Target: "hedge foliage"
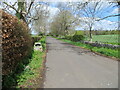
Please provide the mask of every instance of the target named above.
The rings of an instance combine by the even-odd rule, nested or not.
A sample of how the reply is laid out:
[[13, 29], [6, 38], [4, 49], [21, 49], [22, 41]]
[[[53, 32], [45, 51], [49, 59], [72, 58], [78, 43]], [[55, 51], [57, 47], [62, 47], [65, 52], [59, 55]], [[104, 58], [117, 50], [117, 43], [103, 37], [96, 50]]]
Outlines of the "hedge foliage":
[[25, 58], [29, 55], [32, 50], [32, 39], [29, 33], [29, 30], [27, 24], [21, 20], [20, 21], [17, 17], [10, 15], [11, 14], [5, 12], [2, 10], [0, 10], [0, 13], [2, 13], [2, 19], [1, 17], [0, 22], [2, 22], [2, 64], [3, 62], [2, 70], [2, 74], [5, 75], [6, 75], [12, 72], [16, 67], [18, 63], [19, 63]]
[[84, 39], [84, 36], [82, 35], [75, 35], [72, 37], [72, 41], [76, 41], [74, 42], [80, 41]]
[[33, 43], [34, 46], [34, 43], [39, 41], [42, 37], [43, 36], [34, 36], [32, 37]]
[[82, 35], [76, 35], [76, 34], [72, 36], [65, 36], [65, 39], [77, 42], [78, 41], [84, 40], [84, 36]]

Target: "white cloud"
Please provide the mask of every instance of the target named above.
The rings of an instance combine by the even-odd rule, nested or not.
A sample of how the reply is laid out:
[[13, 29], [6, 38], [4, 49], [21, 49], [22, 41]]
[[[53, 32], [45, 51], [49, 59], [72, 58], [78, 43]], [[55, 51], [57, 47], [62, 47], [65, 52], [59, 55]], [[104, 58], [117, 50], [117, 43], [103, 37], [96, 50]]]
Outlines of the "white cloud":
[[[100, 0], [97, 0], [35, 0], [35, 2], [41, 2], [39, 1], [46, 2], [84, 2], [82, 1], [87, 2], [96, 1], [96, 2]], [[5, 2], [3, 1], [8, 2], [13, 2], [13, 3], [18, 0], [1, 0], [1, 2]], [[101, 0], [102, 1], [116, 1], [114, 0]], [[33, 0], [26, 0], [28, 2], [34, 1]], [[21, 2], [25, 0], [21, 0], [20, 0]]]
[[[100, 0], [34, 0], [37, 2], [41, 1], [48, 2], [84, 2], [82, 1], [87, 2], [96, 1], [96, 2]], [[107, 2], [105, 1], [111, 2], [112, 1], [113, 2], [115, 0], [102, 0], [100, 1]]]
[[118, 8], [115, 8], [112, 12], [112, 14], [118, 14]]
[[[106, 30], [113, 30], [117, 29], [118, 25], [118, 23], [117, 22], [113, 22], [108, 20], [103, 19], [105, 20], [97, 21], [95, 22], [93, 26], [93, 29], [96, 30], [101, 30], [99, 29]], [[80, 24], [80, 28], [87, 29], [89, 29], [89, 27], [87, 23], [88, 21], [88, 24], [91, 20], [92, 22], [92, 18], [86, 17], [81, 17], [83, 18], [78, 18], [82, 21], [86, 21], [82, 23], [83, 22], [80, 22], [81, 26]], [[95, 18], [98, 19], [100, 18]], [[78, 28], [78, 27], [77, 26], [77, 28]]]
[[118, 27], [118, 23], [117, 22], [113, 22], [108, 20], [102, 20], [98, 22], [96, 22], [96, 25], [95, 23], [94, 28], [98, 29], [102, 28], [100, 29], [107, 30], [114, 30]]
[[57, 12], [59, 12], [59, 9], [56, 7], [49, 6], [48, 9], [50, 14], [49, 17], [50, 17], [49, 20], [50, 21], [53, 19]]
[[49, 6], [48, 9], [51, 15], [53, 16], [60, 10], [56, 7], [53, 7]]

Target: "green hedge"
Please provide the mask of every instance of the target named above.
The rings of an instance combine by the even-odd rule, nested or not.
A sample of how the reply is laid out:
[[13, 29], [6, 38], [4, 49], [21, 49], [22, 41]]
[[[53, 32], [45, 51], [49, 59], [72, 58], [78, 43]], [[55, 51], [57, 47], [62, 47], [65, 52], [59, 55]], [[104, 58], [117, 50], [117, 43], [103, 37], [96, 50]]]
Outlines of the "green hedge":
[[82, 35], [76, 35], [76, 34], [72, 36], [65, 36], [65, 39], [77, 42], [78, 41], [80, 41], [84, 39], [84, 36]]
[[65, 36], [65, 39], [70, 40], [72, 40], [72, 36]]
[[84, 36], [82, 35], [75, 35], [72, 37], [72, 41], [76, 41], [74, 42], [80, 41], [84, 39]]

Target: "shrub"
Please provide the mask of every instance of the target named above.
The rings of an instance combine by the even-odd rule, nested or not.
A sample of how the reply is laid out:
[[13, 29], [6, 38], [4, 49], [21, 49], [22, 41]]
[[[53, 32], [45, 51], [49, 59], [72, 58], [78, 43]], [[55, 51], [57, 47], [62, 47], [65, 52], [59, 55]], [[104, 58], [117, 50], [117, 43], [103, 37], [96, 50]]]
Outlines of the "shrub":
[[0, 9], [0, 13], [2, 13], [2, 19], [0, 19], [0, 20], [2, 23], [2, 64], [3, 62], [2, 70], [2, 74], [5, 75], [6, 75], [14, 71], [16, 67], [22, 60], [30, 55], [32, 50], [32, 39], [29, 33], [29, 30], [27, 24], [21, 20], [20, 20], [16, 17], [9, 14], [1, 10]]
[[33, 44], [34, 46], [34, 43], [39, 41], [42, 37], [43, 36], [34, 36], [33, 38], [32, 36]]
[[65, 39], [70, 40], [72, 40], [72, 36], [65, 36]]
[[84, 39], [84, 36], [82, 35], [74, 35], [71, 40], [76, 42]]

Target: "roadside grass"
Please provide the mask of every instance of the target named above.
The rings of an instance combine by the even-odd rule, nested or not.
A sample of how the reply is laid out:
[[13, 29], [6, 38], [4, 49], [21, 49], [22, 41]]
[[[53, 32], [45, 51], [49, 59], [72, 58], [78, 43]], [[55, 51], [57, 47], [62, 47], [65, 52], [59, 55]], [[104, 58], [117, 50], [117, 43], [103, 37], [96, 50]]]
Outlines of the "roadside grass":
[[57, 38], [55, 39], [58, 39], [71, 44], [82, 47], [90, 50], [96, 52], [109, 56], [114, 57], [118, 59], [120, 59], [119, 52], [119, 50], [110, 49], [108, 48], [98, 47], [94, 47], [90, 45], [81, 43], [79, 42], [74, 42], [69, 40]]
[[[18, 78], [17, 83], [18, 81], [18, 85], [17, 88], [23, 87], [24, 88], [33, 88], [34, 86], [34, 88], [37, 86], [35, 84], [39, 84], [43, 82], [41, 81], [40, 80], [41, 80], [42, 76], [39, 74], [42, 74], [40, 69], [44, 68], [43, 67], [43, 64], [45, 57], [46, 42], [45, 43], [46, 37], [43, 37], [42, 39], [37, 42], [41, 42], [42, 46], [43, 46], [43, 50], [45, 51], [42, 52], [38, 51], [34, 51], [33, 54], [32, 58], [30, 60], [31, 62], [26, 66], [24, 70], [21, 74], [17, 76]], [[40, 88], [40, 87], [36, 87], [38, 88]], [[38, 86], [39, 86], [41, 85], [37, 85]], [[39, 80], [37, 79], [41, 79]]]
[[43, 38], [37, 42], [41, 42], [44, 52], [46, 49], [46, 36], [43, 36]]
[[25, 58], [27, 59], [22, 60], [22, 62], [18, 64], [18, 65], [15, 71], [9, 75], [5, 76], [4, 81], [2, 84], [3, 86], [3, 88], [14, 88], [19, 89], [20, 87], [23, 88], [36, 88], [37, 85], [39, 89], [40, 88], [40, 84], [42, 84], [42, 71], [44, 67], [43, 68], [44, 64], [45, 63], [43, 63], [45, 59], [46, 51], [45, 52], [46, 48], [46, 43], [45, 41], [46, 37], [43, 37], [42, 39], [37, 42], [41, 42], [44, 51], [42, 52], [38, 51], [34, 51], [30, 54], [32, 55], [28, 57]]
[[36, 51], [35, 52], [34, 50], [33, 55], [30, 61], [31, 61], [25, 68], [23, 72], [17, 76], [18, 80], [17, 81], [18, 85], [17, 88], [22, 87], [28, 87], [26, 88], [32, 87], [30, 88], [34, 87], [32, 85], [35, 83], [28, 81], [31, 79], [35, 81], [34, 78], [35, 80], [37, 76], [38, 78], [40, 73], [40, 69], [42, 66], [43, 62], [43, 58], [44, 52]]

